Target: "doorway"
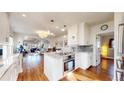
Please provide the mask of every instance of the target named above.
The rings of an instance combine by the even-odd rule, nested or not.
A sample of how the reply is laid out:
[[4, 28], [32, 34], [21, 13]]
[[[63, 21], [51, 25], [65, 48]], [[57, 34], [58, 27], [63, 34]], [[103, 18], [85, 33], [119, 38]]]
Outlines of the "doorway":
[[109, 76], [113, 78], [114, 72], [114, 32], [108, 32], [106, 33], [101, 33], [96, 35], [96, 63], [98, 70], [106, 73], [106, 75], [111, 75]]

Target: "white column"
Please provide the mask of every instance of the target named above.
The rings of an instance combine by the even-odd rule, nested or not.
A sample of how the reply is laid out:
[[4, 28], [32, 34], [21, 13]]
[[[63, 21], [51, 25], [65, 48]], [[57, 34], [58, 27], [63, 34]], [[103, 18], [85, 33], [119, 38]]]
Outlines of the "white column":
[[118, 44], [119, 46], [118, 39], [118, 25], [122, 23], [124, 23], [124, 12], [115, 12], [114, 15], [114, 36], [115, 42], [114, 55], [114, 80], [116, 79], [115, 75], [116, 77], [115, 69], [116, 71], [116, 59], [119, 55], [118, 54]]

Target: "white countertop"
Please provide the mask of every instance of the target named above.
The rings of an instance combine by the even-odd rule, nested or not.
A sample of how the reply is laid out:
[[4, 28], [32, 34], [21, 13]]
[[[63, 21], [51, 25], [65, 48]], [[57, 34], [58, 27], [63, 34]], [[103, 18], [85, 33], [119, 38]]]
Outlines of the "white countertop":
[[63, 58], [63, 55], [59, 55], [59, 54], [55, 52], [51, 52], [49, 53], [44, 53], [44, 55], [47, 55], [53, 58], [58, 59]]
[[3, 75], [7, 70], [14, 62], [15, 61], [13, 61], [15, 57], [19, 56], [19, 54], [13, 54], [13, 55], [4, 60], [3, 61], [1, 58], [0, 63], [4, 65], [0, 67], [0, 79]]

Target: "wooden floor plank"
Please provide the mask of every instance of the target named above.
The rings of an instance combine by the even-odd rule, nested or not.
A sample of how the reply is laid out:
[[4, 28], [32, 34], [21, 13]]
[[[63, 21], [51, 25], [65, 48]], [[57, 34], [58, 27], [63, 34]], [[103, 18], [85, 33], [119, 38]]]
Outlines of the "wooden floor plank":
[[23, 72], [19, 74], [19, 75], [17, 80], [20, 81], [47, 81], [48, 80], [44, 73], [43, 72], [43, 56], [38, 55], [34, 54], [30, 54], [28, 55], [24, 58], [23, 67]]
[[83, 68], [78, 68], [72, 72], [71, 73], [67, 73], [62, 79], [59, 80], [61, 81], [74, 81], [72, 80], [80, 81], [95, 80], [100, 81], [98, 80], [103, 81], [111, 81], [113, 77], [114, 71], [114, 65], [113, 60], [102, 59], [101, 64], [96, 67], [90, 67], [89, 69], [85, 70], [81, 69]]
[[[113, 60], [109, 60], [103, 59], [100, 65], [96, 67], [91, 67], [87, 70], [83, 70], [82, 68], [79, 68], [75, 70], [74, 71], [67, 74], [62, 78], [61, 77], [60, 81], [88, 81], [95, 80], [100, 81], [98, 80], [107, 81], [111, 81], [113, 77], [114, 66], [113, 65]], [[17, 81], [48, 81], [48, 80], [44, 73], [43, 68], [43, 62], [44, 64], [43, 56], [38, 55], [34, 54], [30, 54], [28, 55], [24, 58], [23, 67], [23, 72], [19, 74]]]

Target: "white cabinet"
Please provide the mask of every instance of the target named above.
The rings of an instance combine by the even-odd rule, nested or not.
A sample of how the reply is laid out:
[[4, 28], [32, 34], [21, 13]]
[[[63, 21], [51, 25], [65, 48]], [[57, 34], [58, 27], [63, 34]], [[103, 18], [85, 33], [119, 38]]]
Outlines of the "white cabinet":
[[8, 69], [5, 73], [1, 79], [1, 81], [16, 81], [18, 74], [17, 66], [15, 62], [14, 64], [11, 65], [9, 69], [8, 67]]
[[89, 34], [90, 36], [89, 32], [89, 28], [87, 24], [83, 22], [83, 23], [78, 24], [74, 25], [69, 28], [68, 29], [68, 45], [77, 45], [75, 44], [82, 45], [88, 45], [89, 43], [89, 36], [90, 38]]
[[75, 66], [76, 68], [80, 67], [85, 70], [85, 69], [89, 68], [92, 64], [91, 65], [92, 57], [91, 53], [85, 52], [81, 52], [83, 53], [76, 53], [75, 56]]
[[75, 68], [76, 68], [80, 67], [81, 63], [80, 59], [81, 57], [80, 58], [80, 53], [75, 53]]
[[48, 80], [53, 81], [54, 81], [58, 80], [62, 78], [64, 73], [64, 68], [63, 57], [58, 55], [59, 54], [51, 53], [45, 53], [44, 56], [44, 72], [48, 79]]
[[77, 39], [78, 41], [77, 37], [78, 39], [77, 35], [78, 37], [78, 25], [77, 24], [72, 26], [68, 29], [68, 43], [69, 45], [73, 45], [77, 44]]
[[0, 43], [3, 43], [8, 42], [9, 33], [10, 27], [9, 29], [9, 24], [8, 15], [5, 13], [0, 13]]
[[[16, 81], [17, 80], [18, 75], [20, 71], [19, 67], [20, 68], [20, 63], [19, 63], [19, 59], [17, 55], [14, 56], [12, 58], [8, 59], [8, 61], [6, 61], [6, 64], [4, 64], [5, 67], [2, 68], [6, 68], [3, 70], [4, 72], [3, 75], [0, 77], [0, 81]], [[9, 63], [12, 62], [12, 64]], [[6, 67], [7, 66], [7, 67]]]
[[4, 76], [0, 79], [0, 81], [10, 81], [11, 80], [10, 75], [11, 77], [10, 72], [11, 71], [7, 71]]

